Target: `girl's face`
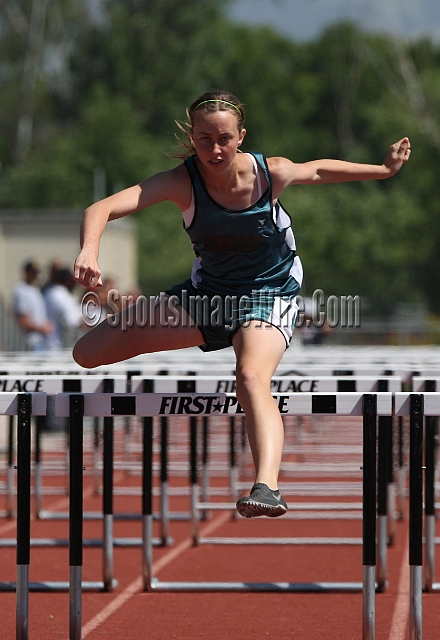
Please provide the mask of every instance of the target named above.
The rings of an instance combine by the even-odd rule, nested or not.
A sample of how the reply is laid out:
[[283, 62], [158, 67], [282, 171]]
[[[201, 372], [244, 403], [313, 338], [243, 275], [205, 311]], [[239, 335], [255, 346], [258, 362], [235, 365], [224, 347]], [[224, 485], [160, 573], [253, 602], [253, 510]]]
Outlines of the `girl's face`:
[[195, 113], [193, 117], [193, 126], [191, 130], [191, 135], [198, 157], [203, 166], [212, 171], [220, 173], [231, 166], [235, 158], [237, 150], [245, 136], [245, 129], [239, 131], [237, 122], [237, 118], [231, 111], [227, 110], [226, 111], [206, 112]]

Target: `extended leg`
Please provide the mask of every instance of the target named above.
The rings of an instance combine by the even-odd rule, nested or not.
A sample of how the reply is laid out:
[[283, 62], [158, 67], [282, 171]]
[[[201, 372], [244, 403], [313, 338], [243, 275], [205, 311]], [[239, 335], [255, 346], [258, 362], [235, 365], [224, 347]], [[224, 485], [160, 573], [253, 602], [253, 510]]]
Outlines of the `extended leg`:
[[201, 333], [181, 306], [171, 305], [169, 296], [161, 296], [158, 300], [157, 305], [141, 318], [135, 307], [129, 308], [102, 322], [82, 337], [74, 347], [73, 354], [75, 361], [83, 367], [90, 368], [105, 364], [109, 364], [121, 361], [146, 353], [191, 347], [201, 345], [204, 341]]
[[255, 466], [255, 484], [262, 483], [271, 489], [276, 490], [278, 486], [278, 475], [281, 462], [284, 439], [284, 428], [277, 405], [271, 394], [271, 379], [286, 348], [285, 339], [278, 329], [265, 323], [254, 322], [240, 329], [234, 337], [233, 344], [237, 359], [237, 399], [245, 411], [248, 436]]

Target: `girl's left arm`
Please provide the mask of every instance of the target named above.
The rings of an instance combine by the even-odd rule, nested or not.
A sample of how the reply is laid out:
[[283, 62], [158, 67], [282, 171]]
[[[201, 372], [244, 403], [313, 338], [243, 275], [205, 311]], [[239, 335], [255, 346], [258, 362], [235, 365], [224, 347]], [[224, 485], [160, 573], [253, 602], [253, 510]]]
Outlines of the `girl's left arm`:
[[411, 152], [410, 140], [406, 137], [391, 145], [383, 165], [374, 165], [348, 162], [340, 160], [328, 159], [316, 160], [303, 163], [294, 163], [285, 158], [268, 158], [268, 164], [274, 186], [274, 195], [279, 194], [285, 187], [297, 184], [327, 184], [353, 181], [385, 179], [395, 175], [408, 160]]

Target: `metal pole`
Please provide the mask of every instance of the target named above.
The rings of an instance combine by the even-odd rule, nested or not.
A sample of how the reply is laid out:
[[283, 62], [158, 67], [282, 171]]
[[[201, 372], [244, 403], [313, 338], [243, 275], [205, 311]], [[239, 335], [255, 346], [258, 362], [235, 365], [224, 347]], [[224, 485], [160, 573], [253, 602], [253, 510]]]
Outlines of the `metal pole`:
[[[209, 420], [208, 416], [203, 416], [202, 423], [203, 427], [202, 432], [203, 435], [202, 440], [202, 502], [209, 502]], [[202, 514], [203, 519], [209, 518], [210, 514], [206, 509]]]
[[84, 399], [83, 395], [71, 395], [69, 399], [70, 404], [69, 433], [70, 448], [69, 453], [69, 490], [70, 494], [69, 513], [69, 557], [70, 571], [69, 600], [70, 607], [69, 626], [69, 640], [81, 640], [82, 611], [81, 596], [82, 585], [83, 543], [83, 433]]
[[422, 567], [417, 565], [411, 565], [410, 568], [410, 640], [422, 640]]
[[28, 640], [28, 603], [29, 581], [30, 543], [30, 499], [31, 435], [31, 418], [32, 398], [30, 394], [18, 394], [17, 457], [17, 544], [16, 553], [17, 573], [16, 596], [16, 640]]
[[376, 577], [379, 591], [383, 592], [386, 588], [387, 560], [387, 479], [388, 473], [387, 430], [389, 426], [387, 422], [388, 416], [378, 416], [378, 489], [377, 487], [378, 498], [377, 510], [378, 516], [377, 545], [377, 564]]
[[[438, 425], [438, 418], [434, 416], [425, 416], [425, 444], [424, 448], [425, 462], [425, 562], [425, 587], [428, 592], [432, 592], [435, 573], [435, 526], [436, 522], [435, 507], [435, 470], [436, 448]], [[427, 380], [425, 386], [427, 392], [436, 392], [436, 380]]]
[[160, 472], [161, 482], [161, 542], [163, 546], [167, 545], [169, 533], [169, 518], [168, 495], [168, 417], [161, 417], [161, 468]]
[[152, 578], [152, 525], [153, 521], [152, 498], [153, 466], [153, 417], [145, 417], [143, 421], [143, 459], [142, 490], [142, 515], [143, 529], [142, 562], [143, 587], [145, 591], [151, 590]]
[[363, 640], [375, 640], [375, 576], [376, 554], [376, 441], [377, 399], [374, 394], [364, 394], [363, 399], [363, 566], [363, 601], [362, 634]]
[[238, 470], [236, 462], [235, 437], [235, 431], [236, 421], [234, 416], [231, 416], [230, 421], [230, 491], [232, 502], [235, 503], [238, 497], [237, 485], [238, 481]]
[[[132, 435], [131, 424], [131, 417], [127, 416], [124, 419], [124, 461], [128, 464], [131, 460], [131, 439]], [[126, 388], [127, 394], [132, 392], [132, 376], [142, 375], [140, 370], [130, 370], [132, 371], [127, 371]], [[152, 392], [152, 390], [148, 392]]]
[[240, 475], [244, 475], [246, 467], [246, 454], [247, 438], [246, 421], [244, 416], [241, 420], [240, 441], [240, 457], [239, 461], [240, 471]]
[[[112, 591], [113, 569], [113, 465], [114, 443], [114, 422], [113, 417], [104, 417], [103, 436], [103, 573], [104, 591]], [[104, 393], [112, 393], [114, 389], [114, 379], [106, 379], [104, 382]]]
[[386, 479], [387, 491], [387, 518], [388, 530], [387, 528], [388, 545], [393, 545], [395, 540], [396, 530], [396, 516], [395, 497], [396, 489], [394, 481], [394, 444], [393, 421], [393, 417], [386, 417], [386, 444], [387, 466], [387, 475]]
[[398, 515], [401, 520], [405, 517], [405, 487], [406, 473], [404, 463], [404, 456], [403, 452], [404, 448], [403, 437], [403, 417], [399, 415], [398, 420], [398, 496], [399, 500], [398, 505]]
[[194, 547], [198, 545], [199, 529], [198, 504], [197, 466], [197, 422], [196, 418], [192, 416], [190, 419], [190, 476], [191, 498], [191, 517], [192, 529], [191, 534]]
[[99, 492], [99, 484], [100, 486], [98, 468], [99, 470], [99, 418], [94, 416], [93, 423], [93, 479], [94, 493], [96, 497]]
[[41, 452], [41, 445], [42, 423], [41, 416], [37, 416], [35, 422], [35, 453], [34, 451], [35, 467], [34, 479], [35, 487], [35, 507], [36, 517], [39, 519], [42, 508], [42, 475]]
[[8, 435], [8, 452], [7, 475], [7, 517], [13, 517], [14, 513], [13, 495], [14, 479], [13, 456], [13, 444], [14, 422], [14, 416], [9, 416]]
[[421, 579], [422, 569], [423, 542], [422, 538], [423, 518], [423, 488], [422, 475], [423, 453], [423, 426], [424, 398], [422, 394], [410, 394], [410, 466], [409, 521], [409, 554], [410, 576], [410, 640], [422, 640], [422, 583]]

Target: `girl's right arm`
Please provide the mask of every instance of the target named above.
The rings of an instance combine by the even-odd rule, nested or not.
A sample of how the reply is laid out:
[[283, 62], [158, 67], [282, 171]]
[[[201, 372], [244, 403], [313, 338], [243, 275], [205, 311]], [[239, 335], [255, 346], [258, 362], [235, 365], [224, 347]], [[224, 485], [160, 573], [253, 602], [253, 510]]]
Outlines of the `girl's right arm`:
[[107, 222], [126, 216], [160, 202], [168, 200], [178, 205], [183, 211], [190, 205], [191, 189], [188, 174], [181, 164], [174, 169], [156, 174], [137, 185], [128, 188], [93, 204], [86, 209], [81, 223], [80, 238], [81, 250], [75, 262], [74, 273], [75, 280], [84, 286], [97, 287], [102, 285], [101, 272], [98, 264], [99, 246], [101, 237]]

